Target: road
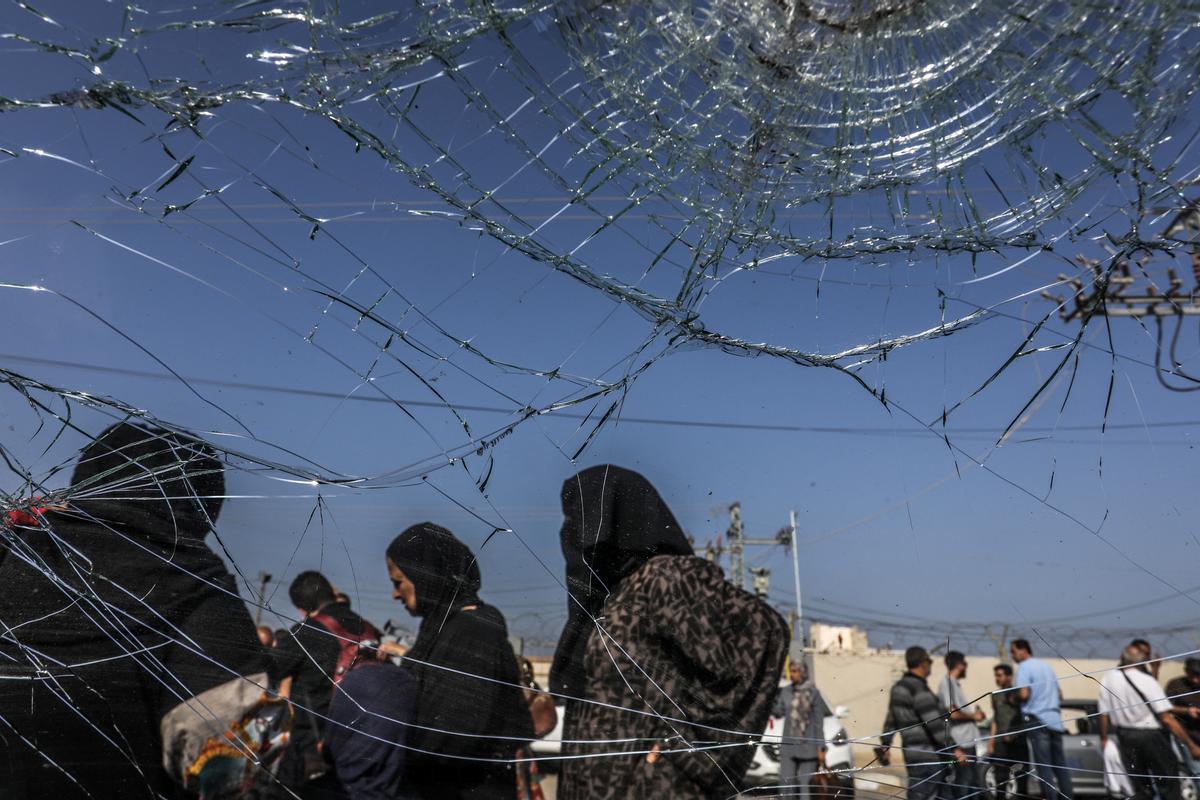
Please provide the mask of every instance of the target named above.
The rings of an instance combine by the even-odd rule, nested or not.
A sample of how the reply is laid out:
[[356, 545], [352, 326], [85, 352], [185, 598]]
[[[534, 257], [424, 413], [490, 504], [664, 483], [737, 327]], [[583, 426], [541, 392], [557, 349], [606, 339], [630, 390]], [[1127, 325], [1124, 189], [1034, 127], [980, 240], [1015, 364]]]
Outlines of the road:
[[[865, 798], [874, 798], [878, 800], [902, 796], [903, 769], [898, 767], [890, 767], [871, 774], [874, 780], [860, 778], [855, 781], [855, 796], [861, 800]], [[556, 800], [557, 776], [548, 774], [542, 778], [541, 787], [547, 800]], [[767, 793], [759, 793], [752, 795], [741, 795], [735, 800], [764, 800], [777, 796]]]

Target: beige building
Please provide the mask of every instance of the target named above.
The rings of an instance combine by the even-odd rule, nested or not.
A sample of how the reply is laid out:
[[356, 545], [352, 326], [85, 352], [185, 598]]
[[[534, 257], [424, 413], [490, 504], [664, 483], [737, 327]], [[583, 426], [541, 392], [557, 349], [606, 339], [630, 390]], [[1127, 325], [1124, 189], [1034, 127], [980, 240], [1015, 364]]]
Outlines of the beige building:
[[819, 653], [852, 653], [856, 654], [867, 653], [870, 649], [866, 632], [860, 628], [852, 626], [838, 626], [815, 623], [810, 626], [809, 636], [813, 650]]

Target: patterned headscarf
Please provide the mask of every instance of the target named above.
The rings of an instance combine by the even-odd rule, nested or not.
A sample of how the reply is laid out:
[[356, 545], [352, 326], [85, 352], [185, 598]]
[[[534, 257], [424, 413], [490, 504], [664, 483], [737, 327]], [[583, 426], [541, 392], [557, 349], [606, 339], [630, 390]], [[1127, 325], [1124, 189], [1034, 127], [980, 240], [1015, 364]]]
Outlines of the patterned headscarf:
[[600, 465], [581, 472], [564, 482], [561, 495], [564, 518], [560, 536], [565, 561], [568, 596], [568, 618], [558, 644], [550, 674], [550, 690], [579, 698], [583, 687], [585, 654], [589, 636], [608, 596], [617, 589], [621, 581], [656, 555], [693, 555], [693, 548], [665, 502], [647, 479], [635, 472], [612, 465]]
[[808, 729], [811, 719], [811, 714], [815, 699], [816, 691], [814, 684], [806, 674], [803, 683], [793, 684], [792, 691], [792, 702], [790, 712], [790, 717], [792, 724], [791, 730], [793, 735], [803, 735]]

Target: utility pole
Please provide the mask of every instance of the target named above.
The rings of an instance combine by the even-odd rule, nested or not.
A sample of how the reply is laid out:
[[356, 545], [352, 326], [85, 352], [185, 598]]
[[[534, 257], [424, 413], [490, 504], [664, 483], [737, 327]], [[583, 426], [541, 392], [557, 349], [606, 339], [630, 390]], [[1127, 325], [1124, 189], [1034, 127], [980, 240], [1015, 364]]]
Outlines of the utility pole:
[[730, 521], [730, 526], [727, 533], [727, 537], [729, 544], [731, 579], [735, 586], [739, 588], [745, 588], [744, 563], [744, 549], [743, 534], [744, 530], [740, 512], [740, 502], [735, 502], [729, 507]]
[[731, 579], [736, 587], [744, 589], [746, 585], [745, 546], [774, 546], [780, 544], [783, 540], [781, 535], [771, 539], [759, 538], [747, 538], [744, 534], [744, 528], [740, 511], [740, 502], [735, 502], [729, 508], [731, 522], [727, 533], [730, 561]]
[[794, 588], [796, 599], [796, 629], [793, 634], [794, 639], [800, 641], [803, 647], [807, 648], [809, 644], [806, 629], [804, 623], [799, 568], [796, 512], [792, 510], [789, 516], [789, 527], [788, 531], [792, 556]]
[[[1165, 269], [1166, 281], [1150, 279], [1146, 270], [1155, 263], [1149, 256], [1139, 256], [1132, 262], [1123, 255], [1109, 267], [1099, 260], [1080, 256], [1075, 261], [1092, 270], [1093, 276], [1090, 286], [1086, 286], [1082, 279], [1059, 275], [1060, 280], [1072, 290], [1075, 307], [1069, 307], [1065, 299], [1047, 290], [1041, 291], [1041, 296], [1058, 304], [1060, 317], [1065, 321], [1088, 318], [1096, 314], [1109, 317], [1149, 318], [1159, 325], [1167, 318], [1176, 318], [1178, 325], [1182, 326], [1184, 317], [1200, 315], [1200, 197], [1186, 203], [1171, 220], [1157, 238], [1185, 247], [1190, 257], [1193, 285], [1184, 292], [1183, 281], [1177, 271], [1177, 260], [1173, 259]], [[1157, 214], [1170, 212], [1170, 208], [1154, 208], [1151, 213]], [[1193, 376], [1185, 376], [1190, 383], [1196, 382]], [[1177, 363], [1174, 374], [1181, 374]]]
[[273, 577], [264, 571], [260, 570], [258, 574], [259, 583], [258, 602], [255, 612], [255, 626], [261, 624], [262, 611], [265, 604], [265, 596], [267, 586]]
[[[796, 515], [794, 511], [790, 512], [790, 527], [780, 529], [774, 538], [746, 538], [740, 510], [740, 502], [735, 502], [729, 508], [730, 524], [727, 534], [731, 573], [730, 580], [739, 588], [745, 589], [745, 546], [773, 546], [782, 545], [791, 547], [796, 604], [792, 641], [799, 644], [805, 652], [804, 657], [810, 676], [814, 676], [814, 665], [808, 655], [809, 642], [804, 622], [799, 572], [798, 548]], [[766, 598], [769, 591], [770, 569], [762, 567], [757, 567], [750, 570], [753, 575], [753, 590], [759, 598]], [[719, 557], [719, 545], [716, 552]]]

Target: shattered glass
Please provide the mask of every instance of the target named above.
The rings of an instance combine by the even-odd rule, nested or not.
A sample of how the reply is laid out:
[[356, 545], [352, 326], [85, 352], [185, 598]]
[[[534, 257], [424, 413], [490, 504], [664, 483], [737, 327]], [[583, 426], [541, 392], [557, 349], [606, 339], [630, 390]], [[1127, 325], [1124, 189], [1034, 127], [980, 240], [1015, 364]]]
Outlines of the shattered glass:
[[[0, 349], [0, 559], [37, 571], [115, 648], [170, 688], [172, 672], [142, 654], [105, 576], [32, 509], [85, 509], [95, 499], [206, 497], [153, 469], [140, 480], [70, 482], [79, 451], [113, 422], [128, 421], [207, 441], [223, 466], [225, 511], [211, 541], [237, 581], [232, 590], [274, 629], [298, 621], [285, 587], [303, 568], [329, 569], [370, 617], [395, 616], [380, 557], [387, 539], [410, 522], [443, 514], [470, 531], [497, 603], [531, 655], [553, 651], [569, 602], [558, 554], [556, 487], [582, 463], [636, 457], [674, 471], [696, 544], [725, 533], [724, 505], [770, 479], [801, 487], [814, 508], [828, 487], [840, 512], [814, 511], [797, 537], [801, 552], [865, 535], [933, 564], [918, 544], [912, 504], [943, 486], [961, 486], [960, 503], [1012, 503], [1011, 527], [1037, 524], [1155, 588], [1142, 593], [1064, 586], [1087, 609], [984, 617], [863, 601], [853, 589], [805, 600], [807, 620], [866, 628], [874, 648], [935, 634], [966, 653], [992, 654], [1015, 626], [1064, 658], [1109, 657], [1148, 627], [1121, 615], [1162, 602], [1194, 615], [1195, 591], [1111, 529], [1137, 526], [1136, 495], [1153, 481], [1179, 478], [1161, 454], [1191, 449], [1188, 393], [1200, 388], [1200, 244], [1196, 89], [1200, 68], [1200, 8], [1195, 3], [990, 0], [569, 0], [565, 2], [187, 2], [179, 5], [10, 1], [0, 12], [0, 253], [5, 343]], [[0, 618], [5, 681], [44, 680], [62, 668], [22, 641], [36, 618]], [[851, 440], [844, 463], [807, 462], [793, 477], [725, 434], [821, 453], [830, 436]], [[1151, 630], [1161, 652], [1180, 657], [1196, 651], [1192, 621], [1169, 618]], [[1164, 489], [1155, 499], [1154, 525], [1194, 515], [1195, 501]], [[880, 769], [868, 756], [881, 719], [851, 731], [862, 776]], [[972, 561], [988, 586], [1011, 586], [1010, 563]], [[797, 604], [780, 558], [769, 599], [783, 608]], [[91, 709], [64, 687], [61, 702]], [[701, 465], [728, 459], [720, 478]]]

